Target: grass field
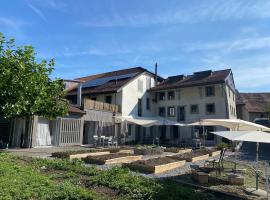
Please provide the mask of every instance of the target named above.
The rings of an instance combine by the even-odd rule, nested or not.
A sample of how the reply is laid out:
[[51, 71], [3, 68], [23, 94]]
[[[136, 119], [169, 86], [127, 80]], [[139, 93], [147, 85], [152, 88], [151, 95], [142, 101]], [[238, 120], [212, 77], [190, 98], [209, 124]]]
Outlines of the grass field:
[[95, 199], [99, 200], [106, 199], [122, 200], [127, 199], [138, 199], [161, 200], [166, 199], [177, 200], [181, 199], [190, 200], [197, 200], [216, 199], [210, 194], [202, 193], [186, 187], [180, 186], [173, 182], [169, 181], [157, 181], [139, 176], [135, 175], [126, 168], [117, 167], [107, 170], [102, 171], [92, 167], [85, 167], [81, 161], [73, 161], [58, 159], [35, 159], [28, 157], [16, 156], [12, 154], [4, 153], [0, 153], [0, 199], [6, 200], [39, 199], [44, 200], [51, 199], [56, 200], [60, 199], [85, 200]]

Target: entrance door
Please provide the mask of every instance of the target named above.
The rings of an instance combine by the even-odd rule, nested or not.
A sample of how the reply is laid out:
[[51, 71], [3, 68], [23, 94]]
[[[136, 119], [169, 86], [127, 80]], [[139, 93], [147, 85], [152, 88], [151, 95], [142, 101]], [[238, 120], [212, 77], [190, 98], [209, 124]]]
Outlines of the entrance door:
[[36, 146], [47, 146], [51, 145], [51, 140], [49, 124], [50, 121], [47, 119], [39, 117], [37, 126], [36, 141]]
[[178, 110], [177, 113], [177, 120], [178, 122], [185, 121], [186, 120], [185, 111], [185, 106], [180, 106], [176, 109]]

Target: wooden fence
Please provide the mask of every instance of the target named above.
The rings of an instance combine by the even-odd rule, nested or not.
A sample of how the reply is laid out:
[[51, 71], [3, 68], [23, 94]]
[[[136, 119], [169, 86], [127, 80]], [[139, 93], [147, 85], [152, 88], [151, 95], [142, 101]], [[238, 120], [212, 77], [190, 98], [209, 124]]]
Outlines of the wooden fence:
[[[79, 119], [63, 118], [58, 118], [56, 121], [56, 127], [55, 127], [57, 131], [54, 137], [55, 143], [55, 145], [60, 146], [82, 145], [83, 131], [83, 126], [84, 124], [83, 119]], [[58, 135], [57, 133], [58, 131]]]
[[96, 110], [100, 110], [116, 113], [120, 113], [121, 111], [121, 109], [119, 105], [110, 104], [97, 101], [96, 101], [89, 99], [85, 98], [84, 101], [84, 108], [89, 109]]

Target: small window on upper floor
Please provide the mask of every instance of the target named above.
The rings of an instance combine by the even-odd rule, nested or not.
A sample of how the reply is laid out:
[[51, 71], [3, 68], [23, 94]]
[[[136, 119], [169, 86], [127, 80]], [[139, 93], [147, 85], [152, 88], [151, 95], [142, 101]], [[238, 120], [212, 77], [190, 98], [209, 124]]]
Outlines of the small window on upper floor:
[[211, 103], [213, 104], [206, 104], [206, 113], [207, 115], [214, 114], [215, 114], [215, 104]]
[[170, 117], [174, 117], [175, 115], [175, 107], [168, 107], [168, 116]]
[[143, 80], [139, 79], [138, 80], [138, 90], [139, 92], [143, 92]]
[[113, 103], [112, 102], [112, 96], [106, 96], [105, 102], [109, 104]]
[[159, 107], [159, 116], [161, 117], [165, 117], [165, 107]]
[[191, 105], [190, 108], [190, 113], [193, 114], [198, 114], [199, 113], [199, 109], [197, 104], [193, 104], [195, 105]]
[[168, 94], [168, 100], [174, 100], [175, 98], [175, 92], [173, 91], [169, 91]]
[[165, 100], [165, 92], [159, 92], [159, 100], [161, 100], [161, 101]]
[[151, 78], [150, 77], [146, 77], [146, 88], [147, 90], [151, 88]]
[[213, 86], [207, 86], [205, 89], [206, 96], [208, 97], [215, 96], [215, 87]]

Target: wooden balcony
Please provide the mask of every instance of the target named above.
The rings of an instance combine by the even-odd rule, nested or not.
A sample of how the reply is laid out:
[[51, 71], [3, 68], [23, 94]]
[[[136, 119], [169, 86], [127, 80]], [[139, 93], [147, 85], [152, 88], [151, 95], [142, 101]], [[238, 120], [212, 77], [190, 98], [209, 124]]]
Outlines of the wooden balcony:
[[120, 113], [121, 111], [121, 107], [118, 105], [110, 104], [97, 101], [96, 101], [89, 99], [85, 98], [83, 102], [83, 107], [84, 109], [97, 110], [108, 111], [106, 112]]

